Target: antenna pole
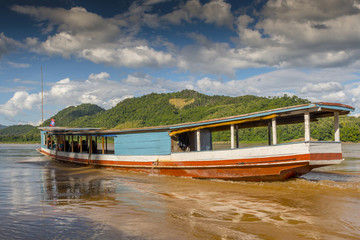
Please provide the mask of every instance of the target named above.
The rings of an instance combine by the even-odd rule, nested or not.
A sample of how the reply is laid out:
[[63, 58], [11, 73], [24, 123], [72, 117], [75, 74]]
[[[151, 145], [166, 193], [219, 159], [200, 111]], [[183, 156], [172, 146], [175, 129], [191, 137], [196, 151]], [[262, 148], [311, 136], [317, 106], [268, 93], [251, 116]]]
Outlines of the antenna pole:
[[43, 78], [42, 65], [41, 68], [41, 93], [42, 107], [42, 128], [43, 126]]

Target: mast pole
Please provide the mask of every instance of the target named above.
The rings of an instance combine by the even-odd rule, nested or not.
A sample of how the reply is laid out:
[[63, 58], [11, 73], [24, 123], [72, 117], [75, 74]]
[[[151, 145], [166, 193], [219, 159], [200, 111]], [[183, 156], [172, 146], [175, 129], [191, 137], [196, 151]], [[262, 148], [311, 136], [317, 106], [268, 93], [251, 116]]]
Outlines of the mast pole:
[[42, 122], [42, 128], [43, 126], [43, 78], [42, 65], [41, 67], [41, 94], [42, 108], [42, 119], [41, 124]]

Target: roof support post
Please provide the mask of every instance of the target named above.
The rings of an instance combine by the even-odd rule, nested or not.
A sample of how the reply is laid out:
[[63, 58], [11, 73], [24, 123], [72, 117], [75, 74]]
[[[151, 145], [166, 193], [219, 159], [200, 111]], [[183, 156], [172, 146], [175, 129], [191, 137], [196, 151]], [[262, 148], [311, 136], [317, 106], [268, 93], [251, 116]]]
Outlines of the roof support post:
[[91, 135], [89, 136], [90, 148], [88, 144], [88, 147], [89, 151], [88, 160], [88, 164], [90, 164], [90, 161], [92, 153], [93, 148], [92, 147], [92, 136]]
[[340, 135], [339, 120], [339, 112], [334, 112], [334, 137], [335, 139], [333, 140], [337, 141], [340, 141]]
[[59, 135], [55, 135], [56, 137], [56, 153], [58, 151], [60, 143], [60, 139]]
[[236, 127], [236, 148], [239, 148], [239, 129], [237, 124]]
[[231, 139], [231, 149], [234, 149], [235, 147], [235, 129], [233, 123], [230, 127]]
[[271, 124], [272, 123], [268, 122], [268, 145], [269, 145], [273, 144], [271, 142]]
[[272, 135], [273, 145], [276, 145], [277, 143], [277, 131], [276, 118], [272, 118]]
[[80, 149], [80, 153], [84, 152], [83, 151], [82, 137], [81, 135], [80, 138], [80, 143], [79, 141]]
[[105, 152], [104, 145], [104, 137], [102, 137], [102, 154], [106, 153]]
[[310, 140], [310, 114], [309, 112], [305, 112], [304, 115], [304, 119], [305, 135], [305, 142], [311, 141]]
[[197, 130], [196, 131], [196, 135], [197, 145], [197, 149], [195, 150], [200, 151], [201, 151], [201, 147], [200, 136], [200, 129], [199, 129]]
[[93, 152], [93, 147], [92, 140], [93, 142], [92, 137], [91, 135], [89, 138], [89, 147], [90, 145], [89, 149], [89, 153], [92, 154]]
[[74, 152], [74, 142], [73, 135], [71, 135], [71, 152]]

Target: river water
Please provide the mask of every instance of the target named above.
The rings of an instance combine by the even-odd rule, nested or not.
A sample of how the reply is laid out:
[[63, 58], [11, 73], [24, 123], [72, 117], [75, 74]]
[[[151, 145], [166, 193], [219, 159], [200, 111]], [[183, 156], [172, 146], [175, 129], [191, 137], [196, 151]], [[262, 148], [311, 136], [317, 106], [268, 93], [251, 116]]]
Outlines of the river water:
[[360, 144], [344, 144], [343, 149], [345, 160], [341, 165], [321, 168], [300, 178], [282, 182], [236, 182], [201, 180], [131, 173], [117, 170], [96, 168], [60, 163], [49, 160], [35, 151], [36, 145], [0, 145], [0, 239], [181, 239], [347, 239], [360, 239]]

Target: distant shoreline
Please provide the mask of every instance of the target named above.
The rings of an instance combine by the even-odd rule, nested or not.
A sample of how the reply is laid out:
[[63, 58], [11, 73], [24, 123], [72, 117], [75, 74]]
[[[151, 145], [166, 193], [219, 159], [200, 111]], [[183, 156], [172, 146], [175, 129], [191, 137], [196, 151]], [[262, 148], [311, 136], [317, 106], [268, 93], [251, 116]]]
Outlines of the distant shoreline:
[[41, 142], [0, 142], [0, 144], [41, 144]]

